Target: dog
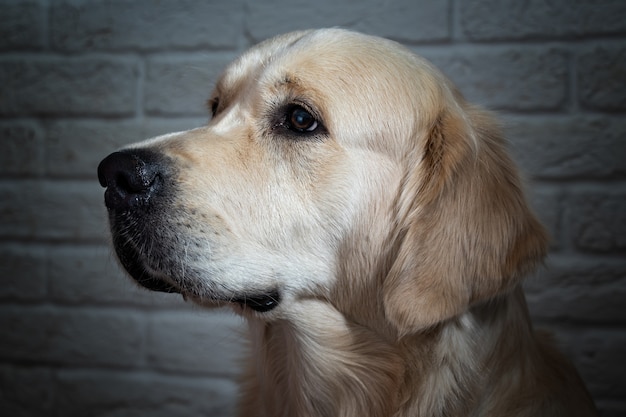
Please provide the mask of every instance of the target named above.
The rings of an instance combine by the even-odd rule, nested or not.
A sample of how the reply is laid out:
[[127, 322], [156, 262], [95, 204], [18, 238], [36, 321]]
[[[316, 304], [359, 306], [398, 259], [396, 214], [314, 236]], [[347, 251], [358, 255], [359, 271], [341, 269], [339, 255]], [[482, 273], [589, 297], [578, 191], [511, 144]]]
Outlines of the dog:
[[392, 41], [339, 29], [324, 29], [290, 33], [259, 43], [225, 69], [207, 103], [212, 117], [206, 126], [149, 139], [106, 156], [97, 169], [103, 187], [114, 249], [123, 268], [141, 285], [152, 290], [179, 293], [188, 301], [207, 307], [228, 306], [248, 320], [250, 357], [242, 376], [239, 415], [248, 417], [477, 416], [596, 416], [594, 405], [573, 366], [555, 350], [549, 336], [533, 331], [521, 285], [522, 280], [546, 254], [547, 235], [529, 207], [518, 174], [496, 122], [489, 113], [466, 102], [454, 85], [433, 65]]

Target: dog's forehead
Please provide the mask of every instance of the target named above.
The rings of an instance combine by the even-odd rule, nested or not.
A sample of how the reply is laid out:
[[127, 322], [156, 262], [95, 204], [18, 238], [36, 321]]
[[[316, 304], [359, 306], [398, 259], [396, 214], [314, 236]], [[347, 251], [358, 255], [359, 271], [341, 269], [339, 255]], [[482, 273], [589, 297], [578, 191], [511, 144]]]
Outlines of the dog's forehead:
[[300, 31], [285, 34], [266, 40], [252, 47], [227, 66], [216, 85], [216, 89], [223, 94], [237, 91], [244, 87], [251, 82], [258, 81], [261, 74], [271, 66], [275, 66], [276, 57], [283, 56], [289, 52], [291, 46], [311, 31]]
[[339, 29], [323, 29], [308, 31], [294, 32], [272, 38], [253, 47], [242, 55], [227, 68], [218, 84], [220, 91], [237, 90], [253, 82], [289, 84], [286, 80], [298, 78], [302, 80], [319, 80], [331, 85], [333, 80], [341, 76], [354, 80], [387, 76], [411, 64], [414, 57], [396, 43], [379, 38]]

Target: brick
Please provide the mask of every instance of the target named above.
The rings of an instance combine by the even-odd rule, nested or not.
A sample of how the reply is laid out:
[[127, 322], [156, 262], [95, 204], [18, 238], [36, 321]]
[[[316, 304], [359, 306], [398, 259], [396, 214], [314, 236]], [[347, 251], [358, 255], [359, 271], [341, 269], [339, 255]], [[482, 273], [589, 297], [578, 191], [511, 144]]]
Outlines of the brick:
[[513, 145], [512, 149], [516, 158], [526, 172], [539, 179], [599, 179], [622, 178], [626, 177], [626, 148], [623, 143], [626, 136], [626, 122], [623, 118], [603, 117], [584, 117], [580, 116], [507, 118], [507, 133]]
[[117, 372], [113, 373], [90, 371], [64, 370], [58, 374], [58, 396], [55, 406], [59, 416], [87, 416], [96, 414], [105, 416], [195, 417], [199, 416], [230, 417], [234, 415], [234, 405], [237, 389], [232, 381], [222, 379], [200, 378], [188, 378], [169, 375], [164, 376], [146, 373], [127, 373]]
[[82, 366], [102, 366], [125, 367], [141, 364], [143, 343], [143, 322], [140, 317], [121, 311], [108, 312], [103, 310], [40, 308], [31, 307], [3, 306], [0, 310], [0, 325], [3, 335], [3, 341], [0, 345], [0, 357], [4, 360], [15, 360], [36, 363], [47, 362], [61, 365]]
[[47, 126], [46, 145], [46, 172], [51, 176], [59, 177], [88, 178], [95, 181], [98, 164], [109, 154], [126, 145], [156, 136], [167, 133], [190, 129], [201, 126], [207, 122], [209, 116], [204, 117], [177, 119], [159, 119], [147, 118], [140, 121], [134, 120], [65, 120], [52, 122]]
[[505, 48], [448, 49], [444, 52], [415, 48], [416, 51], [430, 60], [454, 82], [469, 101], [494, 109], [514, 111], [553, 111], [563, 109], [567, 102], [568, 90], [568, 63], [567, 54], [558, 48], [504, 47]]
[[193, 119], [157, 119], [147, 118], [140, 121], [134, 120], [69, 120], [55, 121], [48, 124], [45, 147], [46, 157], [45, 165], [47, 173], [51, 176], [60, 177], [87, 178], [95, 180], [97, 167], [100, 161], [109, 154], [123, 146], [155, 136], [175, 131], [185, 130], [202, 125], [208, 120], [208, 116]]
[[0, 224], [0, 237], [5, 238], [35, 239], [86, 240], [103, 240], [108, 234], [108, 228], [105, 223], [106, 216], [103, 201], [103, 191], [97, 182], [63, 181], [36, 181], [25, 180], [21, 181], [0, 182], [0, 193], [3, 197], [0, 201], [0, 218], [4, 219]]
[[562, 344], [564, 349], [573, 360], [588, 388], [594, 398], [608, 398], [623, 399], [623, 388], [626, 384], [626, 376], [623, 371], [624, 348], [626, 344], [626, 333], [621, 328], [611, 329], [596, 329], [581, 328], [566, 330], [557, 330], [557, 338]]
[[[423, 3], [418, 7], [410, 0], [403, 0], [391, 2], [376, 0], [359, 1], [355, 0], [343, 2], [321, 1], [315, 2], [300, 0], [279, 0], [270, 2], [247, 1], [246, 28], [254, 41], [259, 41], [284, 32], [322, 27], [343, 27], [407, 42], [427, 42], [448, 40], [450, 36], [450, 29], [448, 15], [450, 1], [443, 1]], [[277, 11], [282, 18], [276, 20]]]
[[626, 249], [626, 193], [617, 191], [605, 191], [593, 189], [570, 193], [565, 203], [568, 208], [565, 219], [566, 225], [569, 231], [573, 245], [580, 250], [593, 253], [623, 253]]
[[122, 370], [87, 369], [87, 370], [66, 368], [55, 370], [31, 366], [25, 367], [3, 364], [0, 368], [0, 401], [4, 415], [31, 417], [50, 416], [82, 416], [99, 415], [116, 416], [193, 417], [199, 416], [228, 417], [233, 416], [237, 388], [232, 381], [218, 378], [186, 377]]
[[[370, 0], [368, 9], [363, 18], [351, 21], [346, 20], [346, 26], [355, 30], [409, 43], [438, 42], [449, 40], [451, 31], [449, 15], [450, 1], [423, 2], [418, 5], [412, 0], [402, 0], [390, 2], [386, 1], [374, 1]], [[346, 10], [345, 18], [354, 18], [350, 10]], [[337, 3], [333, 3], [332, 11], [337, 7]], [[329, 26], [323, 22], [321, 26]]]
[[242, 341], [241, 335], [244, 329], [241, 320], [225, 311], [211, 311], [153, 314], [149, 318], [147, 338], [147, 355], [149, 363], [156, 368], [166, 371], [175, 372], [200, 373], [224, 376], [232, 376], [240, 374], [240, 365], [246, 341]]
[[[246, 4], [245, 27], [254, 42], [260, 41], [279, 34], [296, 30], [311, 29], [321, 27], [331, 27], [346, 26], [361, 19], [365, 19], [376, 2], [372, 0], [361, 1], [357, 0], [351, 0], [343, 2], [320, 1], [314, 2], [303, 0], [275, 0], [271, 2], [248, 0]], [[277, 13], [281, 15], [280, 19], [276, 19]]]
[[[608, 111], [622, 111], [626, 110], [626, 65], [626, 47], [623, 43], [619, 46], [598, 46], [589, 51], [580, 54], [577, 60], [579, 91], [579, 99], [582, 106], [589, 109]], [[626, 13], [622, 15], [622, 20], [626, 22]], [[626, 3], [623, 3], [626, 8]]]
[[58, 415], [54, 411], [54, 403], [56, 395], [56, 390], [54, 384], [54, 376], [52, 371], [48, 369], [36, 368], [21, 368], [3, 363], [0, 367], [0, 402], [2, 409], [4, 415], [27, 417], [50, 416], [54, 416]]
[[69, 51], [88, 50], [152, 50], [214, 48], [236, 48], [242, 36], [242, 20], [243, 6], [241, 0], [232, 0], [228, 2], [221, 2], [198, 0], [165, 0], [157, 2], [150, 0], [129, 1], [125, 0], [74, 0], [54, 2], [51, 7], [51, 43], [56, 48]]
[[184, 303], [181, 296], [176, 294], [168, 294], [150, 291], [138, 286], [122, 270], [116, 261], [113, 249], [105, 246], [73, 246], [65, 245], [51, 248], [48, 252], [47, 264], [49, 272], [49, 299], [62, 304], [89, 305], [129, 306], [150, 307], [157, 309], [192, 309], [190, 305]]
[[562, 193], [552, 188], [542, 187], [535, 183], [531, 185], [527, 185], [527, 197], [530, 201], [532, 207], [538, 218], [545, 228], [549, 235], [550, 241], [550, 249], [554, 251], [558, 250], [562, 247], [561, 238], [561, 219], [562, 207], [561, 203], [562, 197]]
[[2, 121], [0, 124], [0, 175], [17, 176], [40, 176], [43, 172], [43, 162], [44, 158], [43, 149], [43, 133], [38, 125], [30, 122]]
[[546, 262], [546, 267], [541, 269], [536, 276], [526, 281], [525, 285], [530, 311], [534, 320], [540, 322], [550, 321], [555, 322], [601, 323], [626, 324], [626, 312], [623, 306], [626, 296], [626, 261], [619, 261], [597, 260], [590, 258], [573, 257], [572, 255], [551, 255]]
[[5, 243], [0, 246], [0, 300], [15, 301], [27, 301], [44, 300], [47, 295], [46, 251], [44, 247]]
[[0, 83], [3, 87], [3, 93], [0, 97], [0, 115], [40, 115], [63, 116], [91, 115], [110, 116], [122, 116], [134, 114], [135, 109], [138, 74], [137, 64], [129, 59], [72, 58], [47, 58], [39, 57], [30, 59], [8, 59], [0, 60]]
[[211, 58], [189, 58], [159, 57], [148, 60], [146, 73], [144, 106], [146, 114], [155, 115], [180, 115], [205, 116], [208, 120], [208, 113], [206, 102], [210, 95], [216, 80], [228, 63], [236, 57], [230, 54]]
[[521, 2], [514, 0], [471, 0], [460, 2], [460, 23], [463, 33], [470, 39], [484, 41], [534, 39], [573, 38], [584, 36], [617, 34], [626, 32], [626, 4], [621, 0], [613, 0], [598, 2], [594, 0], [535, 0]]
[[44, 21], [45, 12], [44, 5], [39, 1], [4, 0], [2, 3], [2, 13], [0, 13], [0, 50], [39, 49], [43, 48], [45, 44]]
[[45, 146], [46, 152], [45, 168], [48, 175], [56, 177], [85, 177], [95, 180], [97, 173], [97, 167], [100, 161], [109, 154], [122, 146], [142, 139], [140, 135], [140, 128], [135, 121], [129, 121], [124, 119], [106, 121], [92, 120], [53, 121], [48, 126]]

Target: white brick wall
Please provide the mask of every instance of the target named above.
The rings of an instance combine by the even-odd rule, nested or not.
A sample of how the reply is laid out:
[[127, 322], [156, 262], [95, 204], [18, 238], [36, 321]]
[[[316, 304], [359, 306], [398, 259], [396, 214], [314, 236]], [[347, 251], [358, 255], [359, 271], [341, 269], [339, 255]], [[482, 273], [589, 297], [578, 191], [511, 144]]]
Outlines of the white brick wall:
[[187, 0], [0, 0], [0, 408], [2, 415], [41, 416], [123, 415], [128, 416], [231, 416], [236, 395], [235, 372], [241, 350], [237, 330], [243, 327], [238, 319], [224, 312], [206, 312], [183, 303], [178, 297], [139, 290], [118, 269], [108, 246], [105, 213], [95, 170], [100, 159], [123, 144], [162, 133], [200, 125], [207, 120], [204, 104], [216, 75], [227, 62], [255, 42], [284, 31], [311, 27], [342, 26], [400, 40], [441, 67], [471, 100], [501, 112], [517, 160], [529, 176], [534, 205], [554, 238], [546, 267], [527, 283], [530, 306], [537, 324], [555, 331], [585, 378], [604, 416], [620, 416], [626, 414], [626, 308], [626, 1], [454, 0], [430, 1], [402, 0], [231, 0], [227, 1]]

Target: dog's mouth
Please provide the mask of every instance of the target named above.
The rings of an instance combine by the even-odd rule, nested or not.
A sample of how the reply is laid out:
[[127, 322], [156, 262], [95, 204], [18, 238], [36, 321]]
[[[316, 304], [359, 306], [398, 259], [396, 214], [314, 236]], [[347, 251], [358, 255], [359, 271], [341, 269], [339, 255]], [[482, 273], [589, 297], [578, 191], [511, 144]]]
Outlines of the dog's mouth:
[[177, 287], [163, 279], [155, 276], [152, 272], [147, 269], [140, 260], [140, 254], [128, 243], [122, 243], [122, 240], [114, 237], [114, 246], [118, 259], [123, 267], [134, 280], [140, 285], [145, 288], [153, 291], [169, 293], [178, 293], [182, 292]]
[[217, 291], [212, 291], [207, 295], [191, 288], [186, 288], [176, 283], [176, 280], [170, 278], [165, 274], [159, 273], [145, 266], [142, 257], [133, 244], [114, 234], [113, 240], [117, 256], [122, 266], [137, 283], [146, 289], [159, 292], [182, 294], [185, 299], [190, 298], [203, 303], [209, 301], [217, 305], [224, 304], [236, 304], [259, 313], [269, 312], [278, 306], [281, 301], [281, 292], [277, 289], [272, 289], [261, 291], [252, 291], [248, 293], [240, 293], [229, 296], [223, 295]]
[[280, 294], [278, 290], [272, 290], [268, 292], [260, 294], [234, 298], [228, 301], [239, 304], [243, 307], [252, 309], [254, 311], [261, 313], [269, 312], [270, 311], [277, 307], [281, 300]]

